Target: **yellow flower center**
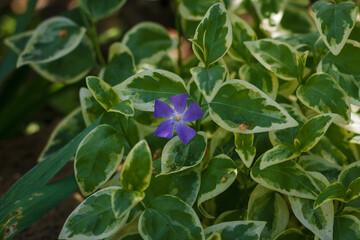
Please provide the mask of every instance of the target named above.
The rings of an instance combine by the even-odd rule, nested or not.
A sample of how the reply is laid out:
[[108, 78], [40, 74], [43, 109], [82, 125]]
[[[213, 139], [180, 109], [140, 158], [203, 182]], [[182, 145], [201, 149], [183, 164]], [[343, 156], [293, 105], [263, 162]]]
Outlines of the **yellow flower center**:
[[181, 121], [181, 119], [182, 119], [180, 115], [176, 115], [175, 119], [177, 120], [175, 121]]

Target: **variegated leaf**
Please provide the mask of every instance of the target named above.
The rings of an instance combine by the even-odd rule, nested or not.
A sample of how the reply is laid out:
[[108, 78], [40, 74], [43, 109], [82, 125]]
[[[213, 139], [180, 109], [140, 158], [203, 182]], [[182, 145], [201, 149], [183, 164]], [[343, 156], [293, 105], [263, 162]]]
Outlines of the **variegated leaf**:
[[27, 64], [32, 63], [44, 63], [52, 61], [60, 58], [68, 54], [74, 50], [80, 43], [85, 33], [86, 29], [77, 25], [71, 20], [64, 17], [53, 17], [41, 23], [32, 34], [32, 35], [28, 41], [25, 48], [20, 55], [17, 63], [17, 67]]
[[96, 100], [93, 96], [91, 92], [86, 88], [81, 88], [79, 94], [80, 101], [81, 105], [82, 113], [86, 126], [88, 126], [105, 112], [103, 108]]
[[[43, 63], [29, 63], [29, 64], [33, 70], [46, 79], [53, 82], [59, 82], [68, 84], [76, 82], [82, 79], [91, 69], [95, 64], [95, 55], [92, 49], [91, 43], [89, 39], [85, 37], [81, 41], [79, 45], [73, 51], [66, 55], [58, 59], [49, 62]], [[29, 31], [19, 34], [15, 35], [5, 39], [5, 44], [18, 54], [20, 54], [25, 48], [28, 41], [34, 32], [35, 31]], [[78, 59], [74, 63], [73, 59]]]
[[334, 122], [339, 123], [348, 123], [350, 120], [350, 107], [349, 100], [345, 93], [334, 79], [334, 78], [327, 74], [323, 73], [318, 73], [311, 75], [304, 84], [298, 87], [296, 94], [299, 99], [303, 104], [317, 112], [322, 113], [333, 113], [337, 115], [334, 118]]
[[133, 208], [146, 196], [143, 192], [135, 191], [130, 191], [123, 189], [117, 189], [112, 193], [111, 200], [111, 205], [114, 212], [115, 217], [118, 218], [124, 218], [131, 210]]
[[330, 2], [324, 1], [318, 1], [313, 5], [312, 9], [315, 22], [320, 35], [327, 46], [334, 55], [338, 55], [343, 47], [351, 32], [355, 24], [357, 13], [358, 12], [356, 4], [352, 2], [348, 1], [340, 3], [335, 4]]
[[301, 152], [296, 149], [292, 144], [282, 143], [278, 145], [264, 153], [260, 165], [260, 170], [262, 170], [270, 166], [284, 162], [295, 158], [299, 156], [300, 156]]
[[235, 181], [237, 174], [237, 168], [235, 164], [232, 159], [222, 153], [221, 155], [215, 156], [210, 162], [207, 168], [202, 172], [201, 181], [201, 185], [198, 196], [197, 204], [198, 208], [203, 215], [208, 218], [214, 218], [213, 216], [206, 212], [201, 204], [206, 201], [210, 199], [215, 197], [223, 192]]
[[106, 111], [111, 112], [117, 112], [123, 114], [127, 116], [134, 116], [134, 110], [133, 105], [131, 99], [126, 99], [128, 100], [121, 101], [118, 95], [115, 91], [109, 84], [97, 77], [90, 76], [86, 78], [87, 86], [94, 97], [98, 102]]
[[215, 64], [213, 64], [207, 68], [201, 67], [195, 67], [190, 69], [190, 71], [198, 88], [199, 88], [201, 92], [205, 98], [207, 102], [211, 102], [211, 101], [221, 86], [226, 77], [227, 71], [223, 66]]
[[74, 168], [76, 180], [83, 195], [88, 196], [102, 186], [111, 176], [115, 172], [121, 161], [124, 151], [123, 143], [119, 133], [115, 129], [108, 125], [100, 125], [90, 132], [82, 141], [79, 146], [75, 157]]
[[256, 152], [256, 148], [253, 146], [254, 140], [254, 134], [248, 134], [234, 133], [235, 139], [235, 144], [236, 148], [235, 150], [238, 154], [240, 158], [243, 162], [247, 168], [250, 168], [252, 164], [255, 157]]
[[161, 171], [161, 159], [153, 160], [153, 173], [150, 185], [145, 191], [146, 197], [144, 201], [146, 204], [151, 202], [152, 200], [161, 195], [168, 194], [175, 196], [186, 202], [189, 206], [193, 206], [195, 202], [200, 188], [201, 178], [201, 165], [196, 166], [180, 172], [166, 175], [158, 175]]
[[333, 120], [331, 114], [322, 114], [324, 115], [319, 115], [312, 118], [304, 123], [298, 131], [296, 139], [298, 139], [300, 143], [299, 147], [301, 152], [306, 152], [310, 150], [317, 144], [320, 139], [326, 132]]
[[328, 240], [332, 239], [333, 234], [334, 218], [334, 210], [333, 203], [329, 202], [316, 209], [313, 208], [314, 201], [312, 200], [295, 197], [288, 196], [289, 201], [291, 205], [291, 208], [296, 217], [304, 226], [310, 230], [317, 236], [322, 240]]
[[102, 239], [110, 236], [119, 230], [125, 223], [128, 216], [121, 218], [116, 218], [111, 205], [111, 200], [112, 196], [116, 190], [121, 189], [118, 187], [111, 187], [100, 190], [83, 201], [68, 217], [59, 235], [59, 239]]
[[146, 63], [154, 63], [158, 61], [168, 53], [172, 48], [176, 47], [177, 41], [176, 39], [170, 39], [169, 35], [165, 28], [161, 25], [156, 23], [150, 22], [143, 22], [136, 25], [126, 33], [122, 41], [122, 43], [128, 47], [134, 56], [135, 62], [137, 66]]
[[207, 143], [207, 135], [203, 132], [197, 132], [193, 139], [186, 145], [183, 144], [178, 136], [174, 138], [167, 142], [163, 149], [161, 159], [161, 174], [169, 174], [182, 171], [193, 167], [199, 164], [203, 158], [205, 154]]
[[[338, 181], [343, 184], [344, 184], [346, 188], [349, 188], [351, 183], [357, 178], [360, 176], [360, 161], [357, 161], [345, 167], [344, 168], [341, 172], [338, 177]], [[360, 198], [358, 198], [356, 199], [351, 201], [346, 204], [346, 206], [358, 212], [360, 212]]]
[[261, 235], [261, 239], [272, 239], [280, 233], [285, 230], [289, 220], [289, 212], [288, 207], [286, 202], [281, 195], [273, 191], [258, 185], [251, 194], [248, 204], [247, 219], [251, 220], [264, 221], [267, 223]]
[[342, 215], [336, 217], [334, 223], [334, 231], [333, 240], [351, 240], [360, 239], [360, 230], [359, 232], [360, 226], [360, 220], [356, 217], [352, 215]]
[[257, 14], [261, 20], [262, 26], [266, 31], [272, 31], [276, 29], [280, 23], [284, 12], [284, 10], [288, 2], [288, 0], [251, 0]]
[[205, 229], [205, 235], [208, 236], [212, 235], [215, 232], [219, 232], [221, 235], [221, 240], [231, 240], [235, 239], [242, 240], [260, 240], [260, 236], [266, 224], [266, 222], [260, 221], [233, 221], [231, 222], [225, 222], [210, 226]]
[[297, 122], [284, 110], [280, 106], [264, 93], [249, 83], [241, 80], [231, 80], [225, 82], [209, 105], [210, 118], [223, 128], [229, 131], [247, 134], [252, 133], [264, 132], [296, 126]]
[[153, 200], [140, 216], [138, 229], [142, 238], [146, 240], [155, 239], [164, 239], [181, 240], [185, 239], [194, 240], [204, 240], [205, 238], [203, 229], [195, 211], [188, 205], [177, 197], [169, 195], [162, 195]]
[[340, 183], [337, 182], [332, 184], [323, 190], [317, 197], [314, 203], [314, 209], [318, 208], [321, 205], [332, 200], [336, 200], [344, 202], [346, 202], [345, 198], [346, 194], [346, 189], [344, 185]]
[[142, 111], [154, 111], [154, 102], [156, 99], [169, 103], [170, 96], [181, 94], [187, 92], [186, 86], [183, 80], [177, 75], [173, 73], [167, 71], [161, 70], [146, 70], [132, 76], [125, 81], [118, 85], [114, 86], [114, 90], [119, 94], [121, 100], [123, 100], [131, 98], [133, 102], [135, 108]]
[[[229, 13], [230, 18], [232, 25], [232, 29], [233, 33], [232, 34], [233, 38], [231, 47], [229, 48], [228, 53], [232, 58], [238, 61], [244, 62], [246, 63], [250, 61], [252, 57], [251, 53], [249, 51], [246, 47], [244, 43], [244, 42], [249, 41], [253, 41], [257, 40], [257, 38], [256, 34], [246, 21], [242, 19], [236, 15], [232, 13]], [[246, 79], [240, 78], [244, 81]]]
[[79, 7], [87, 13], [90, 17], [92, 19], [96, 21], [100, 19], [104, 18], [114, 13], [122, 7], [126, 1], [127, 0], [109, 0], [105, 1], [89, 0], [78, 0]]
[[230, 47], [232, 43], [232, 29], [230, 19], [226, 12], [226, 10], [221, 3], [216, 3], [209, 9], [197, 28], [193, 39], [191, 39], [192, 43], [193, 50], [198, 59], [207, 67], [213, 63], [217, 61], [224, 56]]
[[292, 160], [287, 161], [282, 163], [270, 166], [262, 170], [260, 168], [261, 156], [255, 163], [251, 171], [251, 175], [252, 179], [261, 185], [272, 190], [274, 190], [287, 195], [309, 199], [315, 199], [320, 192], [321, 191], [314, 180], [302, 167]]
[[268, 95], [274, 100], [276, 99], [279, 84], [277, 76], [271, 72], [266, 70], [261, 64], [257, 63], [256, 64], [250, 65], [245, 64], [240, 68], [239, 73], [240, 79], [248, 82], [252, 84], [261, 90]]
[[360, 43], [353, 41], [347, 41], [343, 48], [341, 52], [336, 56], [330, 53], [325, 56], [320, 63], [318, 67], [318, 71], [324, 72], [332, 76], [338, 82], [341, 87], [350, 98], [350, 103], [360, 106], [360, 70], [357, 63], [360, 61]]
[[296, 228], [290, 228], [288, 229], [287, 229], [275, 237], [274, 240], [302, 240], [306, 238], [304, 234], [299, 230]]
[[298, 79], [299, 81], [303, 78], [305, 67], [307, 52], [301, 55], [295, 48], [288, 44], [277, 40], [269, 39], [262, 39], [257, 41], [245, 42], [246, 47], [247, 47], [255, 58], [267, 69], [275, 74], [279, 77], [285, 80], [293, 80]]
[[190, 20], [201, 20], [212, 5], [216, 3], [221, 2], [220, 0], [197, 0], [196, 4], [191, 0], [181, 0], [179, 6], [179, 11], [183, 18]]
[[108, 65], [101, 71], [100, 76], [103, 80], [112, 86], [119, 84], [136, 73], [136, 69], [134, 57], [128, 47], [121, 43], [117, 42], [110, 46], [109, 51], [108, 61]]
[[152, 170], [152, 160], [151, 151], [146, 141], [142, 140], [136, 144], [131, 150], [127, 156], [125, 161], [122, 167], [120, 178], [121, 184], [123, 188], [132, 191], [144, 191], [149, 185], [151, 180]]
[[80, 133], [84, 129], [86, 128], [82, 115], [81, 108], [78, 108], [73, 111], [60, 122], [58, 124], [53, 131], [46, 145], [42, 151], [38, 159], [38, 163], [42, 161], [57, 151], [64, 146]]

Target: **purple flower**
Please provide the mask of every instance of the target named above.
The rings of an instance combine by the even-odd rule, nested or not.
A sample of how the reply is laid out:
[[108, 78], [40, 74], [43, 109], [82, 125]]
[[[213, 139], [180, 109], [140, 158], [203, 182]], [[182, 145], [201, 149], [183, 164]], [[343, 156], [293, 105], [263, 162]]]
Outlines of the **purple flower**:
[[196, 134], [196, 131], [185, 124], [184, 122], [191, 122], [196, 120], [204, 116], [203, 112], [199, 105], [195, 102], [192, 102], [189, 106], [185, 112], [187, 105], [187, 92], [182, 94], [170, 97], [170, 101], [174, 107], [174, 109], [166, 103], [159, 100], [155, 100], [154, 117], [159, 118], [165, 117], [169, 118], [160, 124], [154, 133], [154, 136], [162, 137], [167, 138], [172, 138], [173, 136], [174, 126], [178, 136], [185, 146]]

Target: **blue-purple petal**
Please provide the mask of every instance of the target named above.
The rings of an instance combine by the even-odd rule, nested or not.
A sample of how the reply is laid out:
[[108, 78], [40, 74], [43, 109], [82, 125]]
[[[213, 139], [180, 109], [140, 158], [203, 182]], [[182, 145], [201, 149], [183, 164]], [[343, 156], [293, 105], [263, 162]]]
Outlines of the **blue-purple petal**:
[[154, 136], [162, 137], [167, 138], [171, 138], [173, 137], [174, 123], [172, 119], [167, 119], [169, 120], [166, 120], [159, 125], [154, 133]]
[[170, 97], [170, 101], [173, 105], [176, 112], [180, 114], [181, 114], [185, 111], [187, 104], [187, 100], [188, 96], [187, 93], [182, 93], [184, 94], [181, 94]]
[[171, 117], [174, 112], [174, 110], [166, 103], [159, 100], [155, 100], [154, 116], [154, 117], [158, 118], [167, 117]]
[[196, 135], [196, 131], [185, 124], [183, 123], [181, 123], [176, 125], [176, 130], [177, 134], [184, 145], [188, 145], [186, 144]]
[[191, 122], [196, 120], [204, 116], [204, 114], [202, 110], [199, 105], [195, 102], [192, 102], [189, 106], [187, 110], [183, 116], [182, 118], [184, 122]]

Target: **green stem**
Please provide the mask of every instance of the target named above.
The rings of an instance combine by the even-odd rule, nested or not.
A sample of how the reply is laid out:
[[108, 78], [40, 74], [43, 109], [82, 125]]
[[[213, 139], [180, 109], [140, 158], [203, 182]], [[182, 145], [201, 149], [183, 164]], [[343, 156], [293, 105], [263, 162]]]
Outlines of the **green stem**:
[[342, 202], [338, 202], [336, 214], [335, 212], [335, 216], [336, 215], [340, 214], [343, 210], [345, 208], [346, 204]]
[[93, 20], [92, 23], [92, 29], [93, 37], [92, 37], [95, 49], [96, 52], [101, 65], [104, 67], [106, 66], [106, 63], [102, 54], [101, 51], [98, 39], [97, 31], [96, 26], [96, 21]]
[[[200, 131], [201, 118], [197, 120], [196, 121], [196, 130], [199, 131]], [[203, 99], [203, 95], [200, 93], [199, 101], [198, 102], [198, 103], [200, 107]]]
[[175, 10], [175, 25], [178, 35], [178, 44], [177, 48], [178, 52], [178, 61], [177, 63], [179, 72], [181, 75], [182, 67], [182, 61], [181, 44], [181, 21], [180, 23], [181, 18], [179, 12], [179, 0], [174, 0]]

